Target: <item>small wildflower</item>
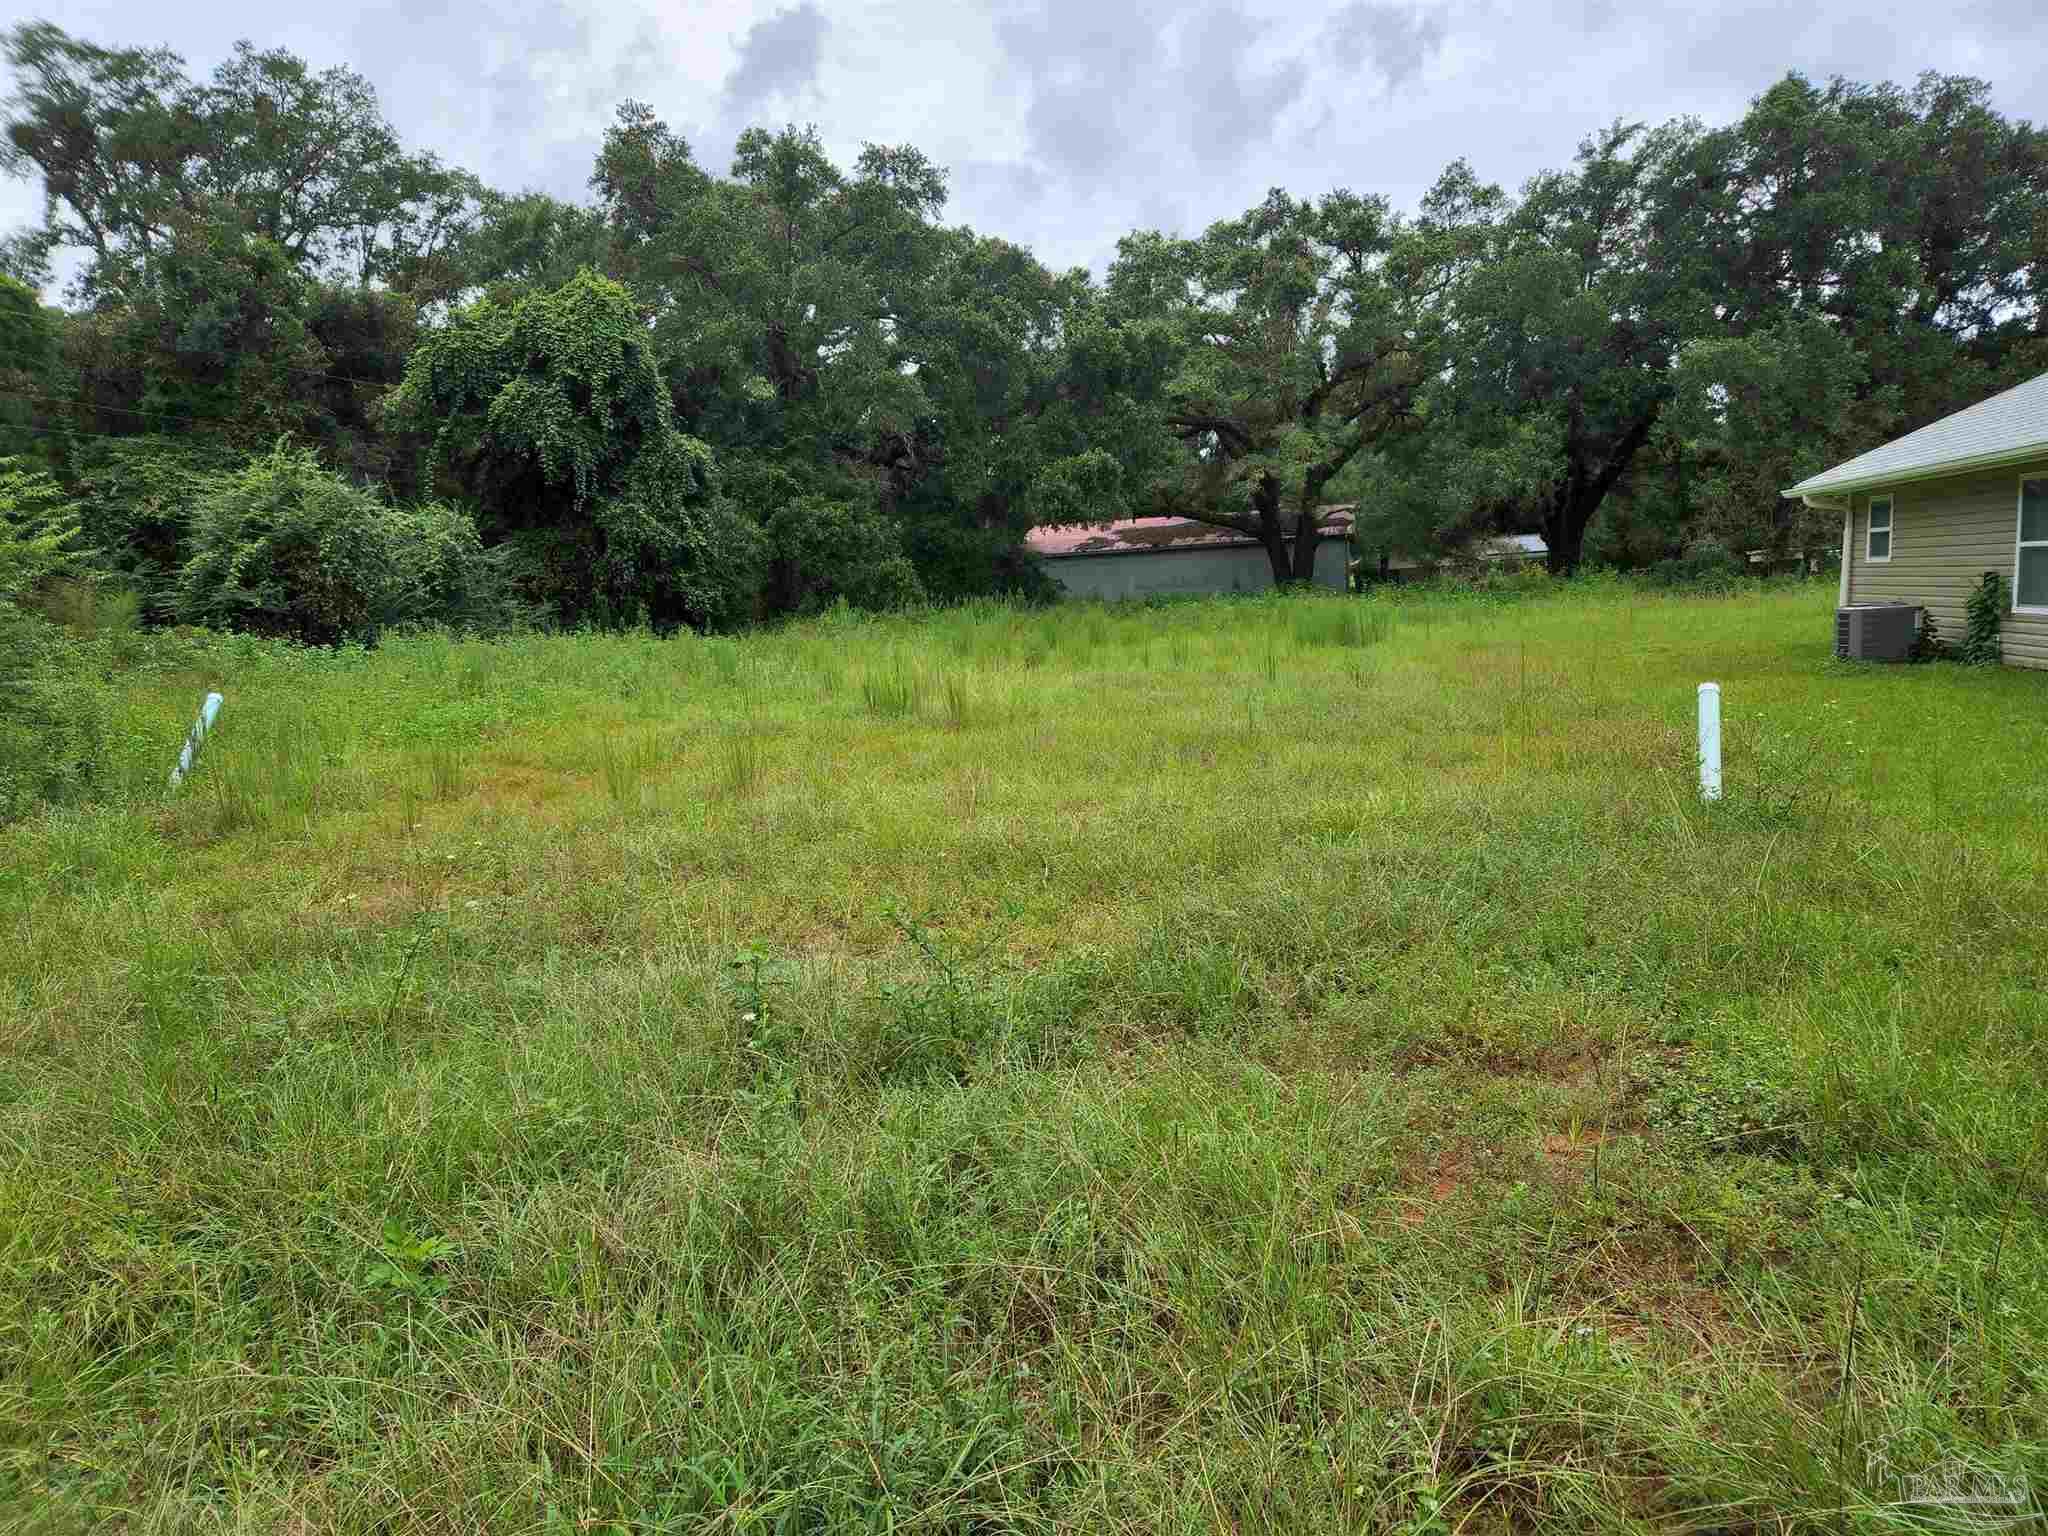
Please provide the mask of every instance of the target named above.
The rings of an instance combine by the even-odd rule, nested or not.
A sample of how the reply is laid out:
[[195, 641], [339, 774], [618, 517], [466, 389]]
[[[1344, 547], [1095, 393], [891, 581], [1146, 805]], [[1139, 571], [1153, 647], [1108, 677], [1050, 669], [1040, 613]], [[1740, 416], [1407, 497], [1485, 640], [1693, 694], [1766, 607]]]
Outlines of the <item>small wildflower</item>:
[[752, 1011], [748, 1011], [742, 1014], [742, 1022], [751, 1023], [755, 1022], [757, 1018], [757, 1014]]

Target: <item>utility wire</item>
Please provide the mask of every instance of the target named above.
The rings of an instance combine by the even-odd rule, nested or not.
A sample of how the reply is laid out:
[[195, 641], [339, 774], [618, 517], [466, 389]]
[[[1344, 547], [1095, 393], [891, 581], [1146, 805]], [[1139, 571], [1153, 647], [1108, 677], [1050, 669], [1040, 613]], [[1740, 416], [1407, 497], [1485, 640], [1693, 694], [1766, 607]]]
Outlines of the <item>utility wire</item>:
[[[342, 383], [361, 385], [369, 388], [386, 389], [396, 387], [396, 381], [367, 379], [358, 376], [344, 375], [292, 365], [275, 364], [280, 371]], [[0, 361], [9, 359], [24, 365], [33, 365], [44, 360], [28, 353], [10, 353], [0, 349]]]
[[[25, 424], [0, 422], [0, 437], [9, 432], [19, 432], [37, 435], [51, 435], [70, 438], [133, 442], [145, 434], [114, 433]], [[259, 431], [258, 436], [267, 439], [273, 439], [277, 435], [289, 436], [293, 434], [271, 434]]]
[[81, 397], [57, 397], [0, 387], [0, 395], [57, 405], [81, 407], [94, 412], [117, 414], [132, 417], [182, 421], [220, 426], [232, 430], [260, 430], [252, 424], [225, 417], [201, 416], [184, 413], [145, 410], [109, 405]]

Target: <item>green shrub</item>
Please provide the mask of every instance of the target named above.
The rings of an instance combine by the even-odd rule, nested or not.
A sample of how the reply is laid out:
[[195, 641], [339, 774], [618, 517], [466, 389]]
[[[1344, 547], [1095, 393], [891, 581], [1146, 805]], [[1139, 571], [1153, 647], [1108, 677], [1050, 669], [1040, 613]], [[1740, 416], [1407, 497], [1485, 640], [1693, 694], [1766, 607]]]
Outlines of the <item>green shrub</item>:
[[769, 601], [777, 612], [808, 614], [824, 610], [842, 599], [852, 608], [875, 611], [911, 606], [925, 600], [924, 587], [902, 548], [899, 529], [874, 506], [817, 495], [802, 495], [772, 510], [764, 521], [769, 555]]
[[393, 507], [322, 469], [312, 453], [281, 446], [235, 473], [215, 478], [192, 509], [188, 557], [170, 594], [170, 610], [179, 621], [331, 645], [346, 640], [370, 640], [390, 625], [409, 621], [461, 617], [491, 601], [499, 580], [466, 514], [434, 502], [410, 508]]
[[106, 767], [111, 700], [90, 649], [62, 626], [13, 606], [0, 604], [0, 823], [16, 819], [40, 803], [64, 803], [82, 798], [101, 784]]
[[[730, 629], [757, 615], [765, 557], [760, 533], [737, 509], [709, 494], [714, 472], [709, 448], [697, 440], [676, 432], [638, 455], [618, 496], [592, 504], [589, 515], [602, 540], [603, 554], [596, 571], [600, 590], [623, 616], [667, 630], [684, 624], [699, 629]], [[622, 614], [636, 600], [644, 606], [644, 613]]]
[[186, 540], [192, 508], [222, 475], [234, 472], [247, 458], [219, 438], [173, 438], [150, 435], [127, 438], [86, 440], [71, 471], [77, 486], [79, 527], [99, 569], [135, 586], [150, 617], [163, 616], [168, 595], [187, 556]]
[[1655, 585], [1672, 589], [1718, 592], [1730, 591], [1748, 574], [1744, 561], [1725, 545], [1714, 539], [1702, 539], [1692, 544], [1678, 557], [1657, 562], [1645, 570], [1645, 578]]
[[507, 540], [520, 592], [566, 627], [627, 628], [644, 624], [665, 632], [684, 626], [707, 631], [740, 627], [757, 617], [767, 551], [759, 528], [728, 501], [703, 494], [710, 474], [709, 449], [677, 434], [666, 448], [644, 452], [619, 494], [589, 503], [580, 517], [521, 530]]
[[1551, 578], [1547, 569], [1542, 563], [1515, 556], [1510, 556], [1494, 562], [1482, 573], [1479, 584], [1482, 589], [1512, 595], [1539, 595], [1549, 590]]
[[1996, 570], [1985, 573], [1966, 601], [1965, 634], [1959, 649], [1960, 659], [1970, 664], [1992, 664], [2002, 659], [2000, 626], [2004, 602], [2003, 581]]
[[544, 616], [544, 610], [518, 596], [512, 577], [511, 553], [507, 548], [484, 549], [475, 520], [464, 509], [431, 501], [391, 510], [396, 537], [416, 583], [406, 605], [389, 622], [433, 622], [494, 634], [536, 626]]
[[20, 460], [0, 458], [0, 603], [25, 603], [51, 582], [78, 574], [84, 569], [76, 511], [47, 473], [21, 467]]

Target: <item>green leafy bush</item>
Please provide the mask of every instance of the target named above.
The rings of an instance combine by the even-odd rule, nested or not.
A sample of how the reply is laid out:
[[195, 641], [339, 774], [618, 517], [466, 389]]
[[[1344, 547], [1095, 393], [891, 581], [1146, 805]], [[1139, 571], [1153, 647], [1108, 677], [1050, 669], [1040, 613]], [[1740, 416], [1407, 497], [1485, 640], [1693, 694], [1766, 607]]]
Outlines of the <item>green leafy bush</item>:
[[211, 436], [176, 438], [150, 435], [125, 438], [86, 439], [72, 467], [81, 531], [100, 569], [135, 586], [150, 616], [163, 616], [169, 593], [187, 556], [185, 541], [192, 508], [222, 474], [231, 473], [246, 462], [246, 454]]
[[2004, 600], [2003, 578], [1995, 570], [1986, 572], [1965, 602], [1965, 634], [1959, 649], [1960, 660], [1976, 665], [1996, 663], [2002, 659], [2000, 629]]
[[805, 494], [774, 509], [766, 518], [771, 602], [776, 611], [795, 613], [819, 612], [841, 599], [854, 609], [884, 610], [915, 605], [925, 598], [924, 586], [903, 550], [898, 526], [872, 505]]
[[48, 474], [22, 467], [16, 459], [0, 459], [0, 603], [23, 603], [52, 581], [82, 573], [84, 563], [76, 511]]
[[183, 622], [289, 638], [316, 645], [370, 639], [396, 623], [445, 617], [458, 619], [488, 599], [496, 581], [473, 524], [461, 511], [433, 503], [397, 508], [323, 470], [312, 453], [281, 446], [236, 473], [215, 479], [193, 508], [189, 536], [190, 554], [170, 594], [170, 611]]
[[92, 786], [103, 764], [108, 705], [82, 647], [67, 631], [27, 605], [82, 568], [74, 510], [48, 476], [0, 460], [0, 821], [15, 819], [37, 801], [67, 798]]
[[739, 627], [757, 616], [766, 549], [760, 529], [726, 500], [703, 494], [710, 474], [709, 449], [680, 435], [666, 448], [643, 456], [619, 493], [591, 503], [584, 517], [547, 523], [511, 534], [512, 570], [519, 587], [540, 611], [569, 626], [724, 629]]
[[385, 510], [391, 515], [394, 536], [414, 578], [405, 603], [390, 616], [387, 623], [419, 622], [444, 624], [470, 631], [496, 634], [536, 626], [545, 617], [541, 608], [519, 596], [513, 579], [510, 549], [485, 549], [474, 518], [465, 509], [434, 500]]
[[1653, 585], [1672, 589], [1719, 592], [1732, 590], [1747, 574], [1745, 562], [1718, 540], [1702, 539], [1688, 546], [1681, 556], [1657, 562], [1646, 569], [1645, 578]]

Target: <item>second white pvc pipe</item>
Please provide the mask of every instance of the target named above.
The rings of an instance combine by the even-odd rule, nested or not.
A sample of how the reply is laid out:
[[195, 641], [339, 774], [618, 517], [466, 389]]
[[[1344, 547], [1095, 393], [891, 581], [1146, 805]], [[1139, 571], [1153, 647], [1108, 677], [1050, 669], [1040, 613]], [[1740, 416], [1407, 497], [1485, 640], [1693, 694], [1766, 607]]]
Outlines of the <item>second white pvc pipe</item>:
[[1714, 802], [1722, 797], [1722, 776], [1720, 686], [1713, 682], [1705, 682], [1698, 686], [1698, 744], [1701, 799]]

